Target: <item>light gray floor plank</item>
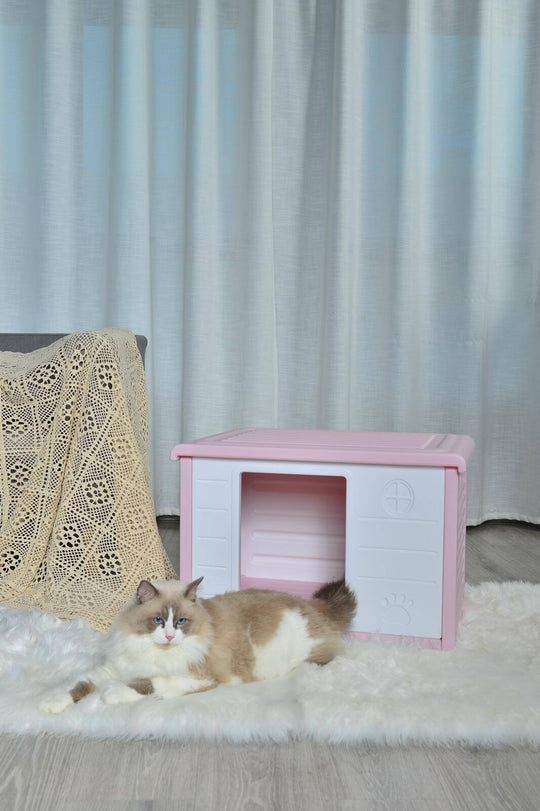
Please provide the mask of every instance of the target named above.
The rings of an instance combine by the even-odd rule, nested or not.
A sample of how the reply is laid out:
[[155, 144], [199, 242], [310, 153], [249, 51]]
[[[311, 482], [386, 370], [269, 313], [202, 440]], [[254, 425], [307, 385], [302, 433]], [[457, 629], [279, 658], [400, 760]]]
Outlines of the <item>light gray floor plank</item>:
[[532, 582], [540, 582], [540, 526], [530, 525], [507, 521], [497, 521], [469, 528], [467, 534], [466, 557], [466, 580], [470, 583], [478, 583], [484, 581], [522, 580]]
[[371, 809], [423, 811], [497, 811], [501, 809], [524, 811], [537, 808], [540, 775], [538, 753], [527, 751], [474, 751], [458, 748], [449, 749], [324, 746], [307, 741], [265, 745], [177, 744], [153, 742], [98, 742], [49, 736], [5, 736], [0, 751], [0, 769], [11, 778], [1, 784], [2, 809], [45, 811], [56, 809], [89, 809], [103, 811], [110, 809], [165, 809], [239, 811], [246, 809], [296, 809], [313, 811]]
[[[92, 741], [56, 736], [0, 735], [0, 810], [5, 811], [164, 811], [249, 811], [309, 811], [386, 811], [533, 811], [540, 806], [540, 754], [529, 750], [484, 751], [455, 747], [448, 749], [423, 747], [331, 746], [301, 740], [285, 744], [239, 745], [196, 743]], [[540, 528], [511, 522], [493, 522], [468, 530], [467, 581], [522, 579], [540, 583]], [[160, 520], [160, 534], [178, 572], [178, 519]]]

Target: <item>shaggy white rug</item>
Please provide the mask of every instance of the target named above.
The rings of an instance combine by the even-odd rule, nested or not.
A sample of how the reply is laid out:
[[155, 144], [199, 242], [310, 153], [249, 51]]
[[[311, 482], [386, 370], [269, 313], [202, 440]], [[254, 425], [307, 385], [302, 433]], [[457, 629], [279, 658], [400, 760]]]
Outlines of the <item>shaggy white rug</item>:
[[54, 732], [98, 737], [226, 740], [236, 742], [280, 740], [304, 736], [335, 743], [432, 743], [446, 745], [458, 742], [487, 747], [540, 744], [540, 584], [512, 583], [487, 583], [467, 588], [465, 610], [455, 650], [443, 653], [411, 647], [354, 641], [347, 644], [346, 654], [323, 668], [305, 663], [289, 677], [275, 681], [227, 687], [167, 701], [149, 695], [131, 705], [103, 705], [98, 694], [91, 695], [59, 715], [49, 716], [37, 709], [42, 697], [63, 682], [70, 688], [81, 669], [90, 665], [96, 657], [100, 635], [81, 621], [61, 621], [50, 615], [0, 607], [0, 731], [21, 733]]

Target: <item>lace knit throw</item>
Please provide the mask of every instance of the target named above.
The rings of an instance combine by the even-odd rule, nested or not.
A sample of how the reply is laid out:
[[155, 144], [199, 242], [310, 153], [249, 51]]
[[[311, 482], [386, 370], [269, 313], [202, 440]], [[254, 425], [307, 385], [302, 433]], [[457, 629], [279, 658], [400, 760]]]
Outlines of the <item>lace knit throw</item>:
[[176, 577], [157, 532], [148, 460], [148, 403], [142, 360], [133, 334], [127, 330], [106, 329], [72, 334], [43, 349], [28, 353], [0, 352], [0, 600], [18, 608], [39, 608], [63, 618], [82, 618], [104, 633], [114, 617], [132, 594], [140, 580]]

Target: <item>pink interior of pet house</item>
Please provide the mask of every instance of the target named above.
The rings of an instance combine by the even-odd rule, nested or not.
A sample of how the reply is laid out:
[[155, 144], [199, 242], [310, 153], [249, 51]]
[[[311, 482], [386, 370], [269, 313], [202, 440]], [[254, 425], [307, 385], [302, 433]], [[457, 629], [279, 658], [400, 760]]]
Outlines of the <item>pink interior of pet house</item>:
[[470, 437], [453, 435], [262, 429], [255, 428], [233, 431], [175, 446], [170, 456], [181, 463], [180, 512], [180, 578], [188, 581], [203, 575], [202, 597], [246, 587], [273, 588], [309, 597], [320, 584], [345, 577], [356, 593], [358, 606], [352, 632], [365, 639], [373, 635], [411, 638], [431, 648], [448, 649], [454, 645], [464, 588], [466, 515], [466, 470], [475, 445]]

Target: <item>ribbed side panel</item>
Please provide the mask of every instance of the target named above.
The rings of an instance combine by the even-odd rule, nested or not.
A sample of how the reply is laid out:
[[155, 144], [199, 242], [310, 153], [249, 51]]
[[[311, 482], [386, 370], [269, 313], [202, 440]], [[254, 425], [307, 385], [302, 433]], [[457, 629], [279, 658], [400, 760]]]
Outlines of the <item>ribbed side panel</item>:
[[467, 498], [466, 473], [464, 472], [458, 476], [458, 512], [457, 535], [457, 555], [456, 578], [456, 619], [458, 623], [460, 619], [462, 611], [465, 579], [465, 564], [466, 554]]

